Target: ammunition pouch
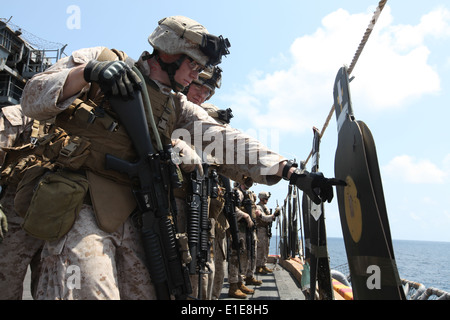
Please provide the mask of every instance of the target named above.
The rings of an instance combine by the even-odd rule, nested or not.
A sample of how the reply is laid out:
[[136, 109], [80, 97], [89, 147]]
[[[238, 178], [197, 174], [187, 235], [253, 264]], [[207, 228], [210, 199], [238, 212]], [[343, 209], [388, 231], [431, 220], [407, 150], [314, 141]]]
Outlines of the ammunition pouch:
[[[16, 192], [14, 200], [14, 208], [18, 215], [25, 219], [26, 214], [28, 210], [37, 185], [44, 174], [50, 171], [50, 169], [44, 166], [42, 166], [40, 162], [34, 162], [36, 163], [26, 168], [25, 172], [21, 175], [22, 177], [17, 186]], [[56, 201], [58, 199], [55, 199], [50, 202]]]
[[1, 178], [1, 184], [7, 186], [16, 187], [23, 178], [27, 170], [32, 167], [38, 165], [38, 166], [42, 165], [42, 161], [35, 156], [36, 155], [31, 154], [32, 150], [29, 144], [21, 148], [10, 148], [7, 152], [7, 156], [4, 163], [2, 167]]
[[[44, 240], [51, 241], [58, 240], [70, 230], [75, 222], [82, 205], [88, 189], [88, 182], [84, 175], [64, 170], [54, 172], [48, 171], [40, 178], [32, 197], [22, 225], [23, 229], [32, 236]], [[36, 174], [42, 174], [43, 168], [35, 167], [36, 170], [28, 170], [26, 175], [36, 178]]]
[[99, 228], [110, 233], [115, 232], [120, 225], [124, 223], [129, 216], [136, 208], [136, 202], [133, 193], [132, 188], [129, 186], [117, 183], [91, 171], [86, 171], [87, 178], [89, 182], [89, 188], [90, 196]]

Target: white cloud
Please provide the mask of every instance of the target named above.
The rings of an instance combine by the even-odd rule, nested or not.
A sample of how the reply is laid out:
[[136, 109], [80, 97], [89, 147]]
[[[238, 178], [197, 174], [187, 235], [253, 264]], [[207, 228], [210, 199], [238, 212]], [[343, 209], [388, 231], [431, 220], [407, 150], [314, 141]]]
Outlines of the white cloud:
[[401, 155], [403, 156], [398, 156], [393, 159], [385, 166], [382, 169], [385, 174], [408, 183], [421, 184], [421, 183], [438, 184], [444, 183], [447, 176], [447, 173], [439, 168], [429, 160], [417, 160], [407, 155]]
[[[397, 108], [426, 94], [437, 94], [441, 89], [439, 76], [436, 69], [427, 62], [431, 51], [425, 44], [425, 39], [431, 37], [445, 39], [450, 37], [450, 11], [442, 7], [422, 16], [419, 25], [397, 25], [385, 24], [381, 26], [376, 26], [363, 53], [363, 60], [355, 69], [358, 75], [358, 79], [353, 86], [353, 96], [367, 102], [369, 107], [381, 109]], [[380, 21], [387, 12], [383, 12]], [[387, 6], [389, 16], [391, 11]], [[386, 20], [391, 19], [387, 16]]]
[[[290, 47], [291, 67], [268, 74], [256, 73], [249, 77], [248, 85], [233, 96], [226, 99], [232, 102], [231, 108], [236, 111], [237, 117], [249, 117], [250, 125], [257, 127], [276, 128], [281, 131], [302, 132], [314, 126], [322, 125], [333, 103], [332, 94], [334, 79], [339, 68], [345, 64], [349, 65], [373, 14], [369, 13], [351, 14], [342, 8], [323, 18], [321, 25], [314, 33], [297, 38]], [[426, 94], [433, 94], [441, 91], [439, 75], [436, 70], [428, 64], [429, 50], [423, 40], [428, 36], [446, 38], [450, 37], [450, 12], [445, 9], [438, 9], [423, 16], [418, 25], [394, 25], [390, 7], [386, 5], [353, 72], [356, 78], [351, 85], [352, 101], [358, 100], [358, 107], [374, 110], [400, 107], [409, 101]]]
[[422, 16], [420, 23], [416, 26], [408, 25], [397, 25], [391, 27], [392, 33], [392, 38], [391, 40], [396, 49], [405, 50], [422, 45], [426, 37], [443, 38], [450, 36], [450, 27], [449, 23], [450, 19], [450, 11], [444, 8], [439, 8], [431, 12]]

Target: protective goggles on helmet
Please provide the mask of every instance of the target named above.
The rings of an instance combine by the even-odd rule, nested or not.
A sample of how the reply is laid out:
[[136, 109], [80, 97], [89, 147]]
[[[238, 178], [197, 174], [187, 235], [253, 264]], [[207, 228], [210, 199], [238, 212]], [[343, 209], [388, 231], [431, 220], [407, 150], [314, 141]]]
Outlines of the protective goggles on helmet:
[[228, 49], [231, 46], [229, 41], [226, 37], [225, 39], [221, 36], [218, 37], [210, 34], [204, 34], [202, 39], [202, 43], [200, 45], [200, 49], [205, 55], [209, 57], [208, 65], [214, 66], [222, 62], [222, 56], [228, 55], [230, 53]]

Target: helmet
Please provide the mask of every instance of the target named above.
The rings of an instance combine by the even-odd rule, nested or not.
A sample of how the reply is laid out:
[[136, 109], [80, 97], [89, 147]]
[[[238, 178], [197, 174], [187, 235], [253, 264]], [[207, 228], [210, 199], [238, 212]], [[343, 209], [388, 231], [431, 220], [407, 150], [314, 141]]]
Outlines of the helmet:
[[199, 85], [207, 87], [209, 89], [211, 93], [210, 94], [206, 100], [208, 100], [214, 95], [215, 91], [216, 88], [220, 88], [221, 87], [222, 75], [222, 70], [220, 67], [216, 66], [217, 67], [211, 67], [207, 68], [204, 70], [199, 74], [198, 79], [194, 80], [193, 82]]
[[244, 175], [242, 178], [242, 184], [248, 189], [252, 187], [254, 183], [253, 179], [250, 177]]
[[149, 43], [155, 49], [170, 54], [185, 54], [203, 66], [208, 66], [220, 64], [222, 55], [229, 54], [228, 48], [230, 47], [229, 41], [221, 36], [217, 37], [208, 33], [207, 29], [197, 22], [189, 18], [182, 16], [173, 16], [162, 19], [158, 22], [158, 26], [148, 38]]
[[203, 103], [201, 106], [208, 114], [210, 116], [220, 123], [223, 124], [229, 124], [232, 117], [233, 117], [232, 110], [229, 108], [225, 110], [221, 110], [216, 106], [212, 104], [208, 103]]
[[245, 177], [244, 180], [244, 184], [247, 188], [251, 188], [249, 187], [253, 186], [254, 182], [252, 178], [250, 177]]
[[261, 201], [263, 199], [269, 199], [271, 195], [271, 193], [269, 192], [260, 192], [258, 196], [258, 197]]

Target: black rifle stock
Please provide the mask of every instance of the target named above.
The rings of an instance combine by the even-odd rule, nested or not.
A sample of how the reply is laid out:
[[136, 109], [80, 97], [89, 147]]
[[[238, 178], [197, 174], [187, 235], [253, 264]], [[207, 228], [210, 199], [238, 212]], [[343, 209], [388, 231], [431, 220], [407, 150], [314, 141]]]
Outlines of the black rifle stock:
[[232, 240], [232, 246], [231, 244], [232, 249], [237, 251], [238, 257], [238, 261], [239, 271], [241, 274], [240, 252], [239, 231], [235, 207], [236, 209], [236, 205], [234, 199], [234, 195], [229, 178], [228, 178], [220, 174], [220, 179], [221, 179], [225, 188], [225, 199], [224, 210], [225, 216], [229, 224]]
[[[268, 234], [269, 240], [272, 236], [272, 230], [271, 232], [272, 228], [273, 220], [269, 222], [266, 227], [267, 231], [267, 236]], [[270, 209], [270, 214], [272, 217], [272, 209]]]
[[166, 146], [158, 152], [154, 151], [147, 122], [141, 93], [136, 90], [133, 99], [125, 101], [120, 98], [112, 96], [109, 100], [112, 109], [117, 115], [121, 123], [125, 128], [138, 154], [138, 159], [134, 162], [129, 162], [110, 155], [106, 155], [106, 168], [128, 174], [135, 185], [134, 194], [142, 219], [141, 234], [146, 257], [146, 263], [159, 300], [169, 300], [173, 294], [176, 299], [184, 299], [192, 292], [187, 269], [182, 263], [176, 240], [176, 229], [170, 218], [171, 212], [169, 193], [171, 186], [171, 160], [168, 154], [172, 146]]
[[256, 222], [254, 218], [252, 216], [252, 211], [253, 203], [251, 199], [250, 198], [249, 193], [252, 191], [247, 190], [245, 195], [244, 196], [243, 205], [246, 211], [253, 223], [253, 227], [247, 227], [246, 230], [247, 256], [248, 255], [252, 264], [253, 265], [255, 249], [255, 240], [253, 234], [253, 233], [256, 228]]
[[206, 263], [208, 260], [208, 255], [210, 250], [209, 233], [211, 226], [209, 222], [209, 217], [208, 196], [215, 197], [211, 193], [211, 189], [213, 185], [208, 175], [208, 166], [205, 162], [203, 165], [203, 175], [200, 174], [197, 167], [190, 175], [191, 188], [188, 200], [188, 215], [187, 219], [189, 248], [192, 259], [189, 265], [189, 274], [198, 274], [198, 299], [202, 299], [202, 275], [208, 273], [212, 272]]

